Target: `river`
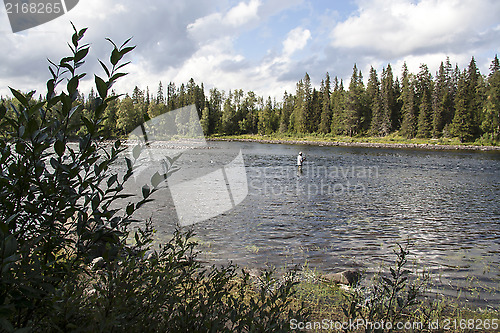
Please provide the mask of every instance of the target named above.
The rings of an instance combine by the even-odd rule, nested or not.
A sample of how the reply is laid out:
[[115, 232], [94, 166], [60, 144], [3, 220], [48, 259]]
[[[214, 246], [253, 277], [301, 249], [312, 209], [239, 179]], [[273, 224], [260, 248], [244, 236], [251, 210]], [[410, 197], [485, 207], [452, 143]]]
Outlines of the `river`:
[[[353, 268], [372, 273], [394, 262], [393, 248], [397, 242], [410, 245], [410, 251], [417, 266], [431, 273], [435, 283], [435, 291], [454, 297], [460, 297], [474, 303], [499, 306], [500, 297], [500, 152], [492, 152], [314, 146], [298, 145], [226, 142], [208, 142], [209, 149], [194, 149], [186, 154], [192, 156], [179, 164], [181, 169], [207, 162], [222, 166], [229, 161], [219, 155], [228, 149], [235, 151], [242, 150], [248, 182], [248, 195], [239, 205], [223, 214], [193, 225], [202, 253], [199, 258], [213, 264], [222, 264], [231, 261], [243, 267], [262, 268], [272, 266], [280, 268], [306, 265], [322, 272], [335, 272]], [[177, 222], [177, 214], [167, 189], [155, 194], [156, 200], [139, 213], [140, 218], [153, 218], [159, 240], [171, 236]], [[296, 168], [296, 157], [299, 151], [303, 152], [307, 160], [300, 174]]]

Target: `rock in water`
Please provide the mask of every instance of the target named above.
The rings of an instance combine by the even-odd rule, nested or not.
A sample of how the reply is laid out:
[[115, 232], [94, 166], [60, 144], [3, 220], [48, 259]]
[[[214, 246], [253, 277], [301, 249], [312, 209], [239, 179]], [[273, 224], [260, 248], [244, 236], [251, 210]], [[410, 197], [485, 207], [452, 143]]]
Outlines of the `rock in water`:
[[322, 278], [325, 282], [331, 282], [339, 284], [347, 285], [351, 286], [357, 283], [360, 277], [360, 273], [357, 271], [351, 270], [347, 270], [342, 272], [330, 274], [323, 275]]

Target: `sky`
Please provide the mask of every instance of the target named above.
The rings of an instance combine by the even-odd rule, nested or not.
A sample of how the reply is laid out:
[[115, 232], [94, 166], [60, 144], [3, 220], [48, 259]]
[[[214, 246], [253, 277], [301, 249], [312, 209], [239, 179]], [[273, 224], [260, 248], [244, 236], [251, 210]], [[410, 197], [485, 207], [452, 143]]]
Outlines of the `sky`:
[[473, 55], [482, 74], [488, 74], [490, 64], [495, 55], [500, 53], [500, 0], [353, 0], [349, 1], [329, 0], [174, 0], [170, 1], [136, 0], [80, 0], [78, 4], [68, 13], [40, 26], [13, 34], [4, 6], [0, 11], [0, 96], [10, 96], [9, 86], [22, 91], [35, 90], [43, 95], [45, 91], [45, 83], [50, 77], [47, 58], [56, 61], [70, 53], [68, 43], [73, 32], [70, 21], [78, 28], [89, 27], [84, 41], [90, 44], [91, 50], [82, 71], [89, 73], [81, 85], [82, 92], [89, 92], [94, 74], [105, 76], [97, 60], [108, 60], [112, 45], [104, 39], [108, 37], [118, 44], [133, 36], [131, 44], [138, 46], [127, 58], [132, 63], [125, 68], [130, 73], [113, 87], [117, 93], [131, 93], [135, 86], [156, 93], [160, 80], [165, 87], [170, 81], [179, 86], [193, 78], [197, 84], [203, 83], [206, 90], [214, 87], [226, 91], [238, 89], [281, 99], [285, 91], [294, 93], [297, 82], [308, 72], [314, 86], [318, 87], [326, 72], [345, 81], [349, 80], [355, 63], [367, 79], [371, 65], [380, 73], [390, 63], [396, 76], [400, 76], [402, 64], [406, 62], [410, 71], [417, 74], [421, 63], [427, 64], [433, 74], [448, 55], [451, 62], [465, 69]]

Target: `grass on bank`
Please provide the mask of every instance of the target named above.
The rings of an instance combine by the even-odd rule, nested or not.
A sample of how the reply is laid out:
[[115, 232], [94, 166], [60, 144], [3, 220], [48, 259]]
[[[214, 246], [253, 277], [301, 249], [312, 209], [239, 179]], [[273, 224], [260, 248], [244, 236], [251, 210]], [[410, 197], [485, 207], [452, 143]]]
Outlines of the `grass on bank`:
[[363, 143], [386, 144], [406, 144], [429, 145], [441, 145], [464, 146], [499, 146], [500, 142], [486, 137], [479, 138], [473, 142], [462, 142], [457, 138], [416, 138], [408, 139], [400, 135], [396, 132], [384, 137], [372, 137], [356, 136], [352, 137], [346, 136], [334, 136], [330, 134], [306, 134], [302, 135], [298, 134], [284, 134], [276, 133], [269, 135], [252, 134], [232, 135], [227, 136], [221, 135], [215, 135], [211, 138], [218, 139], [237, 139], [250, 140], [274, 140], [287, 142], [300, 141], [316, 142], [320, 143], [322, 142], [331, 143], [335, 142], [344, 143]]
[[[398, 322], [422, 323], [422, 329], [415, 329], [401, 330], [407, 332], [498, 332], [498, 329], [493, 329], [491, 323], [497, 323], [500, 327], [500, 307], [495, 309], [474, 307], [463, 303], [463, 301], [438, 295], [421, 299], [421, 307], [411, 315], [398, 320]], [[316, 281], [307, 281], [299, 283], [296, 287], [296, 292], [293, 304], [297, 306], [303, 302], [310, 311], [311, 315], [308, 320], [313, 325], [321, 325], [326, 320], [330, 323], [328, 328], [305, 330], [309, 332], [339, 332], [330, 321], [341, 323], [349, 323], [349, 317], [345, 315], [344, 310], [347, 304], [347, 295], [354, 291], [344, 289], [335, 284]], [[490, 329], [477, 329], [480, 323], [489, 323]], [[370, 332], [362, 327], [352, 331], [359, 332]], [[428, 319], [422, 318], [423, 313], [431, 314]], [[434, 325], [439, 322], [439, 326], [432, 326], [430, 330], [428, 325]], [[474, 323], [473, 328], [468, 327], [472, 321]], [[379, 332], [385, 332], [390, 330], [383, 330]]]
[[[302, 328], [309, 332], [389, 332], [393, 331], [416, 332], [498, 332], [500, 325], [500, 305], [484, 308], [468, 305], [460, 297], [452, 298], [429, 292], [432, 284], [430, 275], [413, 263], [413, 257], [408, 247], [397, 244], [394, 248], [395, 261], [390, 267], [384, 267], [370, 278], [365, 274], [350, 287], [340, 286], [332, 282], [319, 272], [305, 267], [300, 274], [300, 281], [295, 287], [293, 307], [305, 304], [310, 312], [307, 322], [301, 325], [296, 320], [291, 327]], [[395, 326], [399, 324], [412, 326], [399, 329], [387, 327], [377, 328], [376, 324], [385, 322]], [[353, 322], [364, 324], [354, 327], [346, 325]], [[365, 323], [373, 323], [372, 327]]]

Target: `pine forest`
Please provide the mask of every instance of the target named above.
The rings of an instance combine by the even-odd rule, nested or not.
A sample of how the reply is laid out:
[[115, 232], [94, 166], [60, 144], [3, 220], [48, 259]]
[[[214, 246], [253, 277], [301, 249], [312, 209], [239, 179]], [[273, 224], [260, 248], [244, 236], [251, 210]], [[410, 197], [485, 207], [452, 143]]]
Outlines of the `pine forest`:
[[[462, 142], [471, 142], [479, 138], [497, 144], [500, 137], [500, 64], [496, 55], [490, 66], [490, 72], [486, 75], [481, 74], [473, 56], [467, 68], [461, 70], [457, 65], [453, 66], [448, 58], [442, 62], [434, 76], [426, 64], [421, 64], [418, 73], [410, 73], [405, 63], [399, 78], [389, 64], [379, 74], [372, 66], [365, 84], [360, 70], [354, 65], [349, 84], [326, 73], [319, 88], [312, 86], [310, 77], [307, 73], [296, 85], [295, 93], [285, 92], [281, 101], [236, 89], [226, 92], [213, 87], [206, 93], [203, 84], [199, 85], [192, 79], [178, 87], [172, 82], [165, 87], [160, 81], [156, 91], [142, 90], [138, 87], [114, 100], [108, 108], [101, 135], [105, 138], [125, 136], [144, 121], [180, 107], [195, 104], [203, 130], [207, 136], [251, 134], [270, 135], [274, 134], [291, 135], [315, 134], [336, 136], [381, 137], [394, 133], [406, 138], [457, 138]], [[80, 94], [79, 101], [85, 106], [72, 125], [74, 134], [82, 134], [87, 128], [80, 121], [89, 116], [100, 102], [97, 94], [92, 89], [87, 96]], [[2, 97], [3, 104], [16, 103], [11, 100]]]

